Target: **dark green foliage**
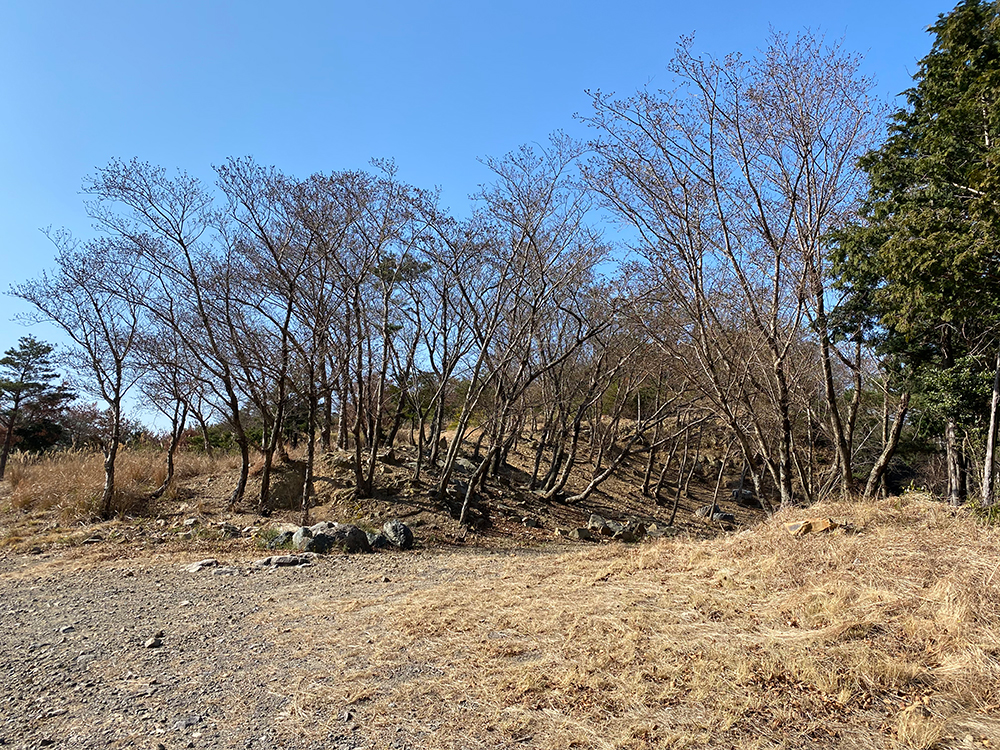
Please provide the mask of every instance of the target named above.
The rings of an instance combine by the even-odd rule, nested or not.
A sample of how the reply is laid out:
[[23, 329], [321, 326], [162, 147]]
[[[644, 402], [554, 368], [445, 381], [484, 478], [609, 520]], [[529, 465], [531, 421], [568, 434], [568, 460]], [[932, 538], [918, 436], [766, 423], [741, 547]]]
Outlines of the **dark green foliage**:
[[63, 432], [58, 420], [67, 405], [77, 396], [64, 385], [53, 383], [59, 376], [53, 365], [52, 358], [54, 347], [29, 335], [19, 339], [18, 346], [7, 350], [0, 362], [0, 426], [3, 432], [3, 447], [0, 456], [0, 480], [3, 477], [10, 452], [15, 447], [30, 451], [47, 450], [58, 442]]
[[850, 293], [837, 321], [843, 333], [861, 331], [888, 360], [898, 379], [918, 394], [924, 411], [969, 425], [981, 421], [991, 379], [992, 357], [979, 355], [984, 349], [993, 352], [1000, 297], [1000, 229], [996, 201], [1000, 178], [1000, 15], [997, 2], [966, 0], [930, 28], [934, 40], [930, 53], [922, 60], [912, 88], [905, 92], [907, 105], [893, 115], [885, 145], [860, 160], [871, 182], [863, 223], [837, 236], [833, 253], [841, 289]]

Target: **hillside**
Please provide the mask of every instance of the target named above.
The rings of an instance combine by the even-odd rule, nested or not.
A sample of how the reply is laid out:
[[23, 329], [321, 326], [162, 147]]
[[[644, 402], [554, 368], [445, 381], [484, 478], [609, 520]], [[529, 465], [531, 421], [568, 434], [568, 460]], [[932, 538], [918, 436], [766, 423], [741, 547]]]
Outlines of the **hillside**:
[[[221, 540], [223, 515], [211, 497], [225, 497], [225, 477], [197, 475], [159, 516], [76, 527], [32, 527], [25, 511], [6, 511], [0, 578], [2, 671], [11, 687], [0, 706], [0, 740], [12, 747], [554, 748], [781, 747], [961, 748], [1000, 744], [1000, 566], [998, 529], [917, 493], [867, 504], [825, 504], [749, 521], [729, 533], [685, 521], [678, 534], [640, 544], [574, 542], [554, 536], [552, 526], [581, 517], [583, 509], [556, 510], [535, 530], [496, 513], [490, 531], [464, 533], [447, 517], [399, 494], [355, 509], [359, 520], [382, 513], [411, 514], [420, 543], [417, 551], [322, 557], [306, 568], [258, 569], [252, 562], [266, 555], [257, 532]], [[828, 516], [852, 524], [855, 532], [790, 536], [784, 522]], [[350, 510], [331, 493], [315, 512], [316, 519]], [[193, 574], [184, 565], [209, 556], [220, 564]], [[37, 514], [54, 524], [57, 504]], [[161, 646], [143, 648], [161, 630]], [[186, 516], [201, 518], [194, 528], [182, 524]]]

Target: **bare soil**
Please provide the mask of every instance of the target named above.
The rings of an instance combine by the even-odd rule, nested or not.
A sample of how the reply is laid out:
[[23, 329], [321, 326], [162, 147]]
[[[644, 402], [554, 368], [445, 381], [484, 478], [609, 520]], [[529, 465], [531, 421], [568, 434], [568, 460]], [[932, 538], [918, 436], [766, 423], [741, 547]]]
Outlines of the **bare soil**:
[[[231, 545], [218, 556], [239, 571], [234, 576], [187, 572], [184, 566], [199, 556], [186, 552], [121, 555], [90, 548], [31, 556], [8, 555], [0, 563], [0, 670], [4, 684], [0, 705], [0, 744], [16, 748], [63, 747], [345, 748], [425, 746], [410, 728], [389, 739], [371, 735], [349, 708], [349, 696], [344, 695], [344, 716], [325, 715], [320, 726], [298, 727], [296, 711], [301, 680], [325, 677], [330, 666], [310, 658], [308, 647], [313, 636], [299, 632], [299, 610], [309, 610], [311, 600], [373, 603], [420, 587], [423, 582], [488, 577], [497, 575], [496, 556], [488, 553], [425, 552], [327, 557], [310, 567], [253, 570], [250, 558], [263, 556]], [[368, 647], [366, 643], [338, 643], [338, 660], [348, 660]], [[157, 636], [162, 645], [146, 647]], [[332, 617], [326, 627], [337, 629]]]

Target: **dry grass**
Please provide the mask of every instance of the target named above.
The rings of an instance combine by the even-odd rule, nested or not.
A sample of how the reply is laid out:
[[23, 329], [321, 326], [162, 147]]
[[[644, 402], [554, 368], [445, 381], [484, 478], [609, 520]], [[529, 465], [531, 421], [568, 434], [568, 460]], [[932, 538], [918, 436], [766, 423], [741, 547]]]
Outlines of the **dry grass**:
[[[105, 477], [102, 454], [91, 451], [66, 451], [37, 458], [15, 453], [7, 468], [6, 479], [7, 493], [4, 503], [14, 510], [53, 516], [63, 524], [98, 518]], [[166, 476], [165, 453], [157, 450], [121, 450], [116, 461], [116, 492], [113, 508], [118, 516], [135, 516], [156, 513], [149, 496], [162, 484]], [[234, 458], [227, 456], [210, 457], [194, 453], [179, 453], [176, 460], [175, 479], [179, 483], [194, 476], [215, 474], [231, 468]]]
[[[296, 603], [282, 614], [296, 622], [285, 645], [311, 665], [289, 676], [288, 731], [335, 731], [342, 710], [350, 710], [379, 747], [389, 747], [399, 735], [421, 747], [646, 748], [702, 747], [877, 747], [930, 748], [989, 746], [1000, 741], [1000, 533], [926, 498], [912, 496], [877, 504], [831, 504], [789, 514], [750, 531], [708, 542], [673, 540], [636, 548], [602, 547], [574, 553], [526, 552], [507, 556], [448, 554], [445, 579], [400, 581], [396, 592], [374, 600], [317, 598]], [[780, 523], [809, 515], [851, 519], [860, 532], [792, 538]]]

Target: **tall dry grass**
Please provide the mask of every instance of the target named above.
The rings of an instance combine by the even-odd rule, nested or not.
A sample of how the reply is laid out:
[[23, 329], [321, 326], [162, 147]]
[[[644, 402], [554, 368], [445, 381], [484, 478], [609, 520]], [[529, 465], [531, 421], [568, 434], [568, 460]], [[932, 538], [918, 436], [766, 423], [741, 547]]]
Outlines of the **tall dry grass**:
[[[6, 480], [8, 487], [7, 504], [15, 510], [52, 513], [62, 522], [88, 521], [98, 517], [105, 478], [103, 454], [93, 451], [66, 451], [37, 457], [15, 453], [7, 467]], [[150, 496], [162, 485], [167, 473], [165, 452], [153, 449], [126, 450], [118, 454], [115, 467], [115, 494], [112, 510], [119, 516], [139, 516], [156, 513], [156, 502]], [[231, 467], [233, 458], [225, 455], [207, 456], [202, 453], [177, 453], [173, 489], [179, 483], [194, 476], [214, 474]], [[172, 490], [160, 499], [169, 501]]]
[[[673, 540], [636, 548], [606, 546], [569, 553], [520, 554], [501, 561], [451, 555], [448, 580], [409, 580], [404, 590], [371, 599], [318, 597], [288, 605], [297, 624], [284, 645], [308, 665], [289, 675], [290, 708], [286, 719], [301, 732], [334, 730], [338, 714], [347, 707], [379, 747], [400, 736], [422, 747], [645, 748], [706, 747], [948, 748], [998, 746], [1000, 731], [1000, 532], [924, 496], [870, 504], [829, 504], [775, 518], [761, 527], [709, 542]], [[860, 533], [790, 537], [780, 522], [816, 514], [851, 519]]]

